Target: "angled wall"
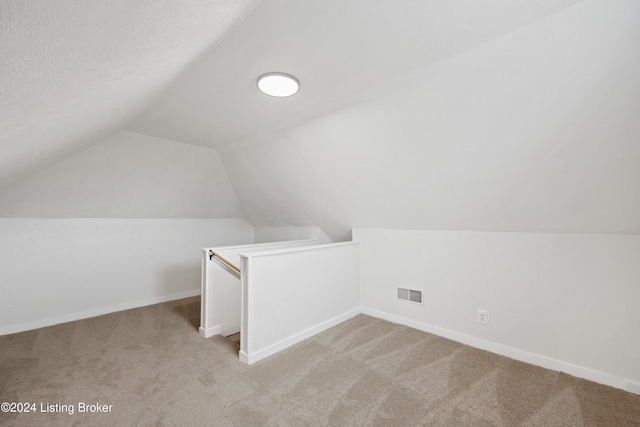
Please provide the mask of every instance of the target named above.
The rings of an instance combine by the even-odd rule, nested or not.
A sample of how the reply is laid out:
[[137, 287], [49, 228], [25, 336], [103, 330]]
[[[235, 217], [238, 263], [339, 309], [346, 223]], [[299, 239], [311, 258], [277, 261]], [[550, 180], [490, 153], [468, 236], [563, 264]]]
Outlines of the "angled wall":
[[0, 191], [0, 217], [67, 218], [242, 218], [243, 214], [219, 158], [217, 151], [134, 133], [123, 132], [41, 172]]
[[629, 0], [584, 2], [467, 51], [403, 75], [349, 100], [352, 105], [285, 132], [259, 135], [220, 149], [221, 156], [248, 220], [256, 226], [281, 225], [317, 225], [335, 241], [347, 237], [352, 227], [505, 231], [601, 233], [640, 233], [640, 145], [637, 140], [640, 133], [640, 61], [640, 3]]
[[197, 294], [200, 290], [200, 247], [253, 243], [253, 228], [244, 218], [216, 151], [132, 133], [122, 133], [22, 181], [0, 191], [0, 239], [0, 335]]

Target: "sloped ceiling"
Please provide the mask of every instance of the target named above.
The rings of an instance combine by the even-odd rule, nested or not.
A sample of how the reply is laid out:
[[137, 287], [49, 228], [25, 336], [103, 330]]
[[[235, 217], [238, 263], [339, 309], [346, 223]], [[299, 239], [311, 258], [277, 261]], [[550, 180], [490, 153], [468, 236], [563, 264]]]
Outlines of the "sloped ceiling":
[[[216, 148], [259, 134], [287, 129], [353, 102], [352, 96], [411, 70], [472, 48], [579, 2], [579, 0], [486, 0], [480, 1], [454, 0], [440, 1], [382, 0], [263, 0], [244, 21], [215, 49], [203, 57], [143, 115], [130, 126], [132, 131]], [[256, 89], [256, 77], [271, 71], [283, 71], [294, 75], [301, 81], [302, 89], [300, 96], [276, 100], [260, 94]]]
[[255, 6], [257, 0], [146, 1], [142, 0], [112, 0], [101, 2], [78, 0], [2, 0], [0, 8], [0, 188], [35, 171], [52, 165], [61, 159], [124, 130], [131, 119], [148, 108], [166, 86], [205, 50], [215, 44]]
[[640, 3], [631, 1], [588, 1], [471, 49], [395, 78], [358, 96], [359, 102], [283, 132], [257, 136], [219, 150], [248, 220], [258, 226], [264, 223], [296, 223], [302, 219], [318, 225], [333, 239], [345, 238], [352, 227], [494, 231], [601, 233], [640, 233], [640, 49]]
[[[325, 0], [263, 0], [246, 15], [256, 2], [164, 2], [163, 14], [153, 9], [158, 2], [108, 2], [101, 7], [114, 19], [99, 20], [93, 26], [64, 20], [59, 16], [94, 13], [95, 6], [71, 0], [60, 3], [85, 12], [62, 12], [43, 0], [39, 11], [29, 13], [22, 3], [2, 2], [3, 48], [8, 29], [18, 35], [9, 42], [9, 79], [3, 79], [2, 134], [0, 178], [8, 179], [33, 165], [48, 165], [59, 155], [122, 130], [218, 149], [246, 218], [255, 225], [318, 225], [334, 239], [346, 237], [351, 227], [378, 227], [465, 230], [640, 233], [640, 79], [640, 3], [635, 0], [424, 0]], [[263, 96], [256, 89], [256, 77], [268, 71], [286, 71], [300, 78], [302, 89], [296, 96], [282, 100]], [[62, 44], [35, 29], [48, 22], [41, 14], [66, 25], [52, 32], [70, 40]], [[52, 51], [61, 59], [35, 67], [30, 62]], [[73, 64], [87, 55], [92, 58], [70, 75], [62, 64]], [[126, 52], [114, 60], [112, 52]]]

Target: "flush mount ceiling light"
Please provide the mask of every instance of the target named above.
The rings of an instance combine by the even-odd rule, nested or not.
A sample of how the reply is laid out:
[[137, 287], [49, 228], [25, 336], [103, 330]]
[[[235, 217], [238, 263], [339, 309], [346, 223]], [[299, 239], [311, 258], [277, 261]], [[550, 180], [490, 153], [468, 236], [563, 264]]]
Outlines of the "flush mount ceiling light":
[[277, 97], [286, 97], [294, 95], [298, 92], [300, 85], [297, 79], [289, 74], [276, 72], [272, 72], [261, 75], [258, 79], [258, 87], [260, 91], [270, 96]]

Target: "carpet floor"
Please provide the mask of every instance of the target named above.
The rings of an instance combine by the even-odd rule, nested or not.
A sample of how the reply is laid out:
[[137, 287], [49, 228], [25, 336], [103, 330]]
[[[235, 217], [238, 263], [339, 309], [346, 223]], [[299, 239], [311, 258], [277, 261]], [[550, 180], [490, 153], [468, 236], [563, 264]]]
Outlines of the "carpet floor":
[[204, 338], [198, 335], [200, 300], [196, 297], [0, 337], [0, 402], [14, 402], [13, 409], [25, 411], [25, 403], [32, 412], [0, 412], [0, 425], [7, 426], [342, 426], [640, 426], [640, 396], [502, 357], [407, 327], [360, 315], [249, 367], [238, 361], [239, 342], [220, 337]]

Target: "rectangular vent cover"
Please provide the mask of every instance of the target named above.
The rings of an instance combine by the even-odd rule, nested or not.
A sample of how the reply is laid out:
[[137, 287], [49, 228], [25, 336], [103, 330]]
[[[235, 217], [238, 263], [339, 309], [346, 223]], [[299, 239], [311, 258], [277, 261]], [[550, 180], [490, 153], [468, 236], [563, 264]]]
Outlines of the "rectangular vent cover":
[[397, 298], [401, 300], [421, 304], [423, 303], [422, 295], [422, 291], [403, 288], [397, 288]]

